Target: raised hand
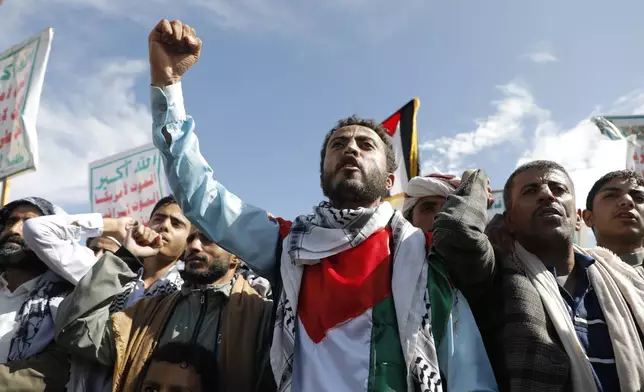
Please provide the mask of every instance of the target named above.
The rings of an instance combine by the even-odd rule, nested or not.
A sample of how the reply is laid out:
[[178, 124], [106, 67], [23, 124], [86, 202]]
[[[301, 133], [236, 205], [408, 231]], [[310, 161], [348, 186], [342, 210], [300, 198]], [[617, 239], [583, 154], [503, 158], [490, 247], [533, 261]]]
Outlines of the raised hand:
[[113, 237], [122, 244], [124, 243], [126, 238], [128, 234], [128, 229], [132, 226], [137, 224], [137, 222], [134, 218], [128, 217], [121, 218], [103, 218], [103, 234], [106, 236], [111, 236]]
[[198, 60], [201, 52], [202, 42], [196, 35], [195, 29], [177, 20], [169, 21], [163, 18], [155, 27], [149, 35], [149, 56], [151, 75], [151, 81], [152, 85], [162, 88], [172, 84], [178, 83], [185, 72], [193, 66]]
[[[494, 200], [492, 194], [492, 189], [490, 181], [488, 177], [487, 186], [487, 194], [488, 198], [487, 207], [489, 208], [494, 204]], [[467, 170], [463, 173], [461, 182], [458, 184], [462, 183], [465, 183], [466, 181], [477, 169], [470, 169], [468, 170]]]
[[158, 254], [163, 244], [161, 237], [157, 232], [148, 227], [142, 225], [135, 221], [135, 224], [131, 225], [127, 228], [127, 234], [123, 244], [131, 253], [139, 258], [144, 258], [154, 256]]

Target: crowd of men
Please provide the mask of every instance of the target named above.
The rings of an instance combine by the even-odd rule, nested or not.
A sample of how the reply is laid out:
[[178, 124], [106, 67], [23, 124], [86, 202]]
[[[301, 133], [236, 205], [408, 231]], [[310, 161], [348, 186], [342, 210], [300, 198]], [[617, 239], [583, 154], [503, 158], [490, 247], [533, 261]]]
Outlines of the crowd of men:
[[[388, 133], [379, 123], [353, 116], [340, 121], [325, 135], [321, 151], [320, 182], [326, 199], [312, 213], [287, 221], [240, 200], [213, 177], [213, 171], [201, 154], [194, 122], [183, 106], [181, 78], [198, 60], [202, 45], [193, 28], [178, 21], [161, 21], [149, 36], [154, 143], [163, 155], [166, 175], [174, 195], [158, 202], [145, 226], [131, 218], [107, 219], [98, 214], [69, 215], [37, 196], [14, 201], [0, 209], [0, 389], [10, 391], [171, 391], [175, 392], [216, 391], [575, 391], [641, 391], [644, 387], [644, 177], [633, 171], [610, 172], [598, 180], [589, 192], [583, 214], [575, 204], [575, 186], [565, 168], [552, 161], [532, 161], [515, 170], [504, 185], [505, 214], [487, 220], [491, 184], [484, 170], [468, 170], [462, 178], [439, 173], [411, 179], [401, 213], [383, 200], [395, 180], [396, 160]], [[598, 247], [582, 250], [572, 240], [582, 221], [594, 231]]]

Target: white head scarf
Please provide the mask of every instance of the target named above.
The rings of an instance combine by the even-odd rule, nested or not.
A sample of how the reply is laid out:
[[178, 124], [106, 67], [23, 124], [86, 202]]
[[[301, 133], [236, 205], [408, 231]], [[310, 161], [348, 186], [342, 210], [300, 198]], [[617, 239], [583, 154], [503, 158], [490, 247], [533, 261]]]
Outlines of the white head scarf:
[[405, 200], [403, 206], [403, 216], [408, 217], [408, 214], [413, 208], [420, 198], [431, 196], [447, 197], [457, 189], [461, 181], [459, 177], [447, 175], [440, 173], [433, 173], [424, 177], [416, 176], [409, 181], [405, 195]]

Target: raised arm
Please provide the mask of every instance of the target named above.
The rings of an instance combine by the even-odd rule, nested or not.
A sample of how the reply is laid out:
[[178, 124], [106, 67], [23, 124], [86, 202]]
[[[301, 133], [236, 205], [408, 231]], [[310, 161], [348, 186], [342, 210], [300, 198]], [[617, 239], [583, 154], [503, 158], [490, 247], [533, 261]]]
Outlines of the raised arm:
[[464, 181], [454, 194], [450, 195], [434, 222], [433, 231], [433, 243], [429, 258], [439, 258], [444, 262], [449, 273], [456, 286], [461, 290], [472, 306], [489, 287], [492, 283], [496, 269], [496, 262], [494, 249], [484, 232], [487, 219], [488, 187], [488, 178], [484, 170], [476, 170]]
[[149, 37], [152, 84], [151, 91], [151, 103], [153, 119], [153, 142], [161, 152], [167, 178], [172, 191], [184, 213], [197, 227], [220, 246], [230, 252], [237, 255], [262, 275], [272, 274], [276, 261], [276, 249], [279, 239], [279, 225], [268, 218], [267, 211], [245, 203], [213, 178], [213, 171], [200, 152], [198, 138], [194, 132], [195, 122], [185, 111], [180, 81], [182, 76], [198, 59], [201, 49], [201, 41], [197, 38], [193, 29], [176, 21], [170, 22], [163, 20], [153, 30]]
[[52, 215], [35, 218], [26, 221], [23, 230], [24, 239], [31, 250], [54, 272], [74, 285], [88, 272], [97, 260], [94, 254], [91, 250], [80, 243], [82, 236], [97, 237], [102, 235], [103, 229], [103, 217], [99, 214], [81, 214], [77, 215]]

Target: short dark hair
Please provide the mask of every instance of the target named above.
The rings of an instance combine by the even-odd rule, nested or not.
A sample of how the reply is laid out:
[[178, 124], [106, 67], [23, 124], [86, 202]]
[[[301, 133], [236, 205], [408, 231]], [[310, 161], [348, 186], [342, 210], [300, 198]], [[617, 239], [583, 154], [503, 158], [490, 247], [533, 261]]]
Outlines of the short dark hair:
[[169, 342], [155, 349], [148, 363], [157, 362], [166, 362], [172, 364], [185, 364], [189, 367], [192, 367], [200, 377], [203, 391], [208, 391], [217, 390], [217, 384], [218, 380], [217, 373], [217, 359], [214, 353], [200, 345], [181, 342]]
[[566, 177], [572, 186], [571, 192], [574, 194], [574, 184], [568, 172], [559, 164], [553, 161], [543, 160], [537, 160], [523, 164], [518, 167], [510, 176], [506, 182], [503, 191], [503, 198], [506, 211], [511, 207], [511, 199], [510, 195], [515, 177], [519, 174], [532, 169], [545, 170], [558, 170], [565, 174]]
[[360, 126], [368, 128], [374, 131], [384, 143], [387, 162], [387, 173], [393, 173], [396, 171], [397, 167], [396, 159], [391, 138], [387, 129], [381, 124], [372, 119], [363, 119], [353, 114], [352, 116], [339, 120], [334, 127], [325, 136], [321, 151], [320, 172], [322, 176], [324, 169], [324, 163], [327, 145], [329, 140], [335, 131], [348, 126]]
[[157, 202], [154, 207], [150, 215], [150, 219], [154, 215], [157, 210], [164, 206], [172, 204], [179, 204], [173, 195], [169, 195], [169, 196], [164, 197]]
[[632, 181], [634, 180], [638, 186], [644, 186], [644, 178], [641, 173], [633, 170], [619, 170], [617, 171], [613, 171], [606, 174], [596, 181], [589, 192], [587, 196], [586, 203], [586, 209], [592, 212], [593, 208], [593, 203], [594, 199], [601, 188], [607, 183], [615, 179], [625, 180]]

